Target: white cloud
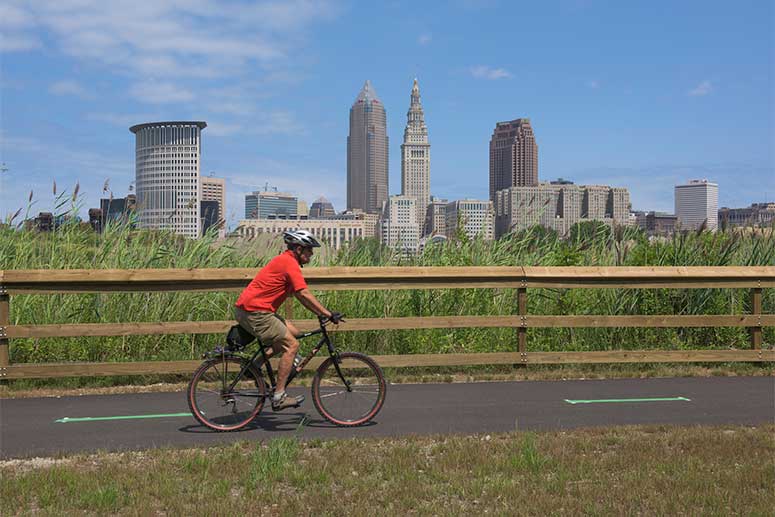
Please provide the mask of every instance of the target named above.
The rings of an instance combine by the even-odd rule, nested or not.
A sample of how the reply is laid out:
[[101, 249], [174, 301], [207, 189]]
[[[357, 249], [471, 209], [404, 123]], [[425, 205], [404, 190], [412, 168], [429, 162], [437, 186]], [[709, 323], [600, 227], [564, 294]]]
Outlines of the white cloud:
[[32, 50], [39, 48], [42, 46], [41, 42], [36, 37], [19, 33], [8, 33], [0, 29], [0, 52], [12, 52]]
[[214, 113], [225, 113], [235, 115], [250, 115], [255, 111], [255, 107], [252, 102], [248, 101], [234, 100], [220, 100], [218, 101], [207, 103], [207, 109]]
[[421, 45], [425, 45], [429, 44], [432, 40], [432, 35], [429, 33], [423, 33], [425, 34], [421, 34], [418, 38], [418, 43]]
[[208, 136], [222, 137], [229, 136], [238, 132], [242, 130], [242, 126], [238, 124], [231, 124], [216, 122], [209, 122], [206, 131]]
[[[56, 181], [59, 193], [65, 189], [71, 192], [75, 184], [79, 183], [84, 203], [83, 216], [89, 207], [98, 206], [104, 180], [110, 178], [114, 192], [124, 194], [124, 185], [128, 186], [134, 179], [134, 164], [130, 153], [123, 155], [95, 152], [69, 146], [65, 142], [48, 141], [44, 142], [35, 138], [12, 136], [5, 132], [0, 132], [0, 154], [7, 157], [10, 169], [5, 175], [0, 193], [0, 218], [26, 205], [30, 191], [33, 190], [34, 213], [47, 210], [52, 211], [54, 207], [54, 196], [52, 192], [52, 182]], [[11, 165], [15, 163], [24, 163], [24, 169]]]
[[0, 4], [0, 28], [7, 29], [14, 29], [30, 27], [34, 25], [34, 19], [32, 15], [19, 4], [10, 2], [6, 3]]
[[227, 137], [240, 132], [244, 135], [264, 135], [279, 134], [283, 135], [304, 133], [304, 126], [298, 122], [294, 114], [282, 111], [273, 111], [271, 112], [257, 112], [251, 115], [248, 122], [230, 122], [216, 119], [214, 122], [208, 122], [207, 134], [217, 137]]
[[256, 126], [258, 134], [287, 134], [304, 133], [304, 128], [296, 119], [292, 113], [281, 111], [274, 111], [266, 114], [259, 118]]
[[73, 80], [62, 80], [51, 84], [49, 87], [49, 92], [56, 95], [67, 95], [74, 96], [86, 99], [92, 98], [92, 95], [88, 92], [77, 82]]
[[184, 87], [175, 84], [171, 82], [163, 82], [155, 80], [150, 80], [140, 83], [136, 83], [129, 88], [130, 95], [142, 102], [154, 104], [181, 103], [191, 102], [195, 99], [195, 95], [189, 90]]
[[494, 68], [484, 65], [478, 65], [480, 66], [471, 67], [469, 71], [473, 77], [480, 79], [492, 80], [496, 80], [504, 78], [511, 78], [512, 74], [504, 68]]
[[708, 94], [712, 91], [713, 87], [711, 81], [707, 80], [703, 80], [698, 86], [688, 92], [688, 96], [703, 96]]
[[85, 116], [88, 120], [108, 123], [108, 124], [124, 128], [128, 128], [134, 125], [163, 119], [164, 117], [157, 113], [147, 114], [126, 114], [104, 113], [90, 113]]
[[[255, 160], [255, 170], [251, 172], [226, 172], [220, 171], [216, 174], [224, 177], [235, 187], [235, 191], [240, 191], [243, 196], [257, 189], [263, 190], [265, 182], [283, 192], [288, 192], [310, 203], [319, 196], [323, 195], [333, 202], [337, 210], [344, 210], [345, 204], [344, 193], [340, 187], [341, 183], [335, 172], [327, 169], [310, 167], [305, 164], [296, 164], [263, 158]], [[331, 181], [322, 182], [320, 178], [327, 178]]]
[[101, 63], [127, 74], [144, 74], [155, 78], [172, 77], [220, 77], [250, 70], [258, 66], [282, 66], [288, 58], [288, 52], [303, 35], [308, 26], [336, 15], [336, 10], [326, 1], [293, 0], [263, 2], [259, 4], [210, 0], [155, 0], [151, 2], [137, 2], [133, 0], [58, 0], [54, 2], [38, 2], [30, 4], [27, 10], [13, 16], [21, 27], [21, 20], [35, 20], [38, 26], [52, 34], [54, 43], [65, 53], [80, 59]]
[[202, 96], [207, 99], [205, 105], [208, 111], [220, 114], [227, 114], [244, 116], [251, 115], [256, 111], [255, 103], [259, 100], [268, 97], [266, 93], [256, 91], [256, 85], [247, 83], [237, 84], [220, 88], [211, 88]]

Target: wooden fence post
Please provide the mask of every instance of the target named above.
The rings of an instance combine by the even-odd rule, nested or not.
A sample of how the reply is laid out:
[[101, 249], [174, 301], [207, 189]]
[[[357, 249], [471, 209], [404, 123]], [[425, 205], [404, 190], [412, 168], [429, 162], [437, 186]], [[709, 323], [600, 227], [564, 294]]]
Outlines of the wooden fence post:
[[752, 348], [756, 350], [760, 350], [762, 345], [762, 328], [761, 324], [762, 304], [762, 288], [753, 288], [751, 291], [751, 311], [752, 315], [759, 315], [759, 326], [753, 327], [749, 327], [750, 337]]
[[518, 309], [521, 323], [518, 329], [518, 350], [520, 354], [520, 359], [523, 365], [527, 363], [526, 347], [527, 339], [527, 290], [524, 288], [518, 288]]
[[3, 285], [0, 285], [0, 380], [7, 380], [8, 370], [10, 364], [9, 343], [7, 327], [10, 325], [10, 297]]

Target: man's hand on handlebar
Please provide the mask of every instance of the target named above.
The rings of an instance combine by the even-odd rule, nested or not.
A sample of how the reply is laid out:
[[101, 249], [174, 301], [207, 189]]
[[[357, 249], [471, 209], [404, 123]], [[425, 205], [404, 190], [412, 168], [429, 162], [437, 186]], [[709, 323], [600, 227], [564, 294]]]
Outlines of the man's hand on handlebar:
[[323, 322], [329, 321], [334, 324], [338, 324], [343, 321], [344, 321], [342, 312], [331, 311], [331, 316], [318, 316], [322, 323]]

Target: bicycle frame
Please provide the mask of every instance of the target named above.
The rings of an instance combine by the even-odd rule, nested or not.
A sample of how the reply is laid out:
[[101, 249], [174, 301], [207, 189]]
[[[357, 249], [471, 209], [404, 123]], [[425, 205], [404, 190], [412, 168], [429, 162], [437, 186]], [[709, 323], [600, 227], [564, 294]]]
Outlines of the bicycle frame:
[[[334, 363], [337, 373], [345, 385], [348, 391], [351, 391], [350, 382], [345, 379], [339, 366], [338, 353], [328, 335], [325, 325], [321, 323], [320, 328], [296, 336], [297, 339], [304, 339], [311, 336], [322, 334], [322, 336], [316, 345], [307, 356], [303, 358], [299, 365], [292, 368], [287, 381], [285, 385], [289, 385], [298, 373], [302, 371], [312, 358], [316, 356], [323, 346], [325, 344]], [[266, 396], [268, 397], [273, 393], [276, 386], [276, 378], [268, 356], [266, 352], [266, 346], [259, 341], [259, 346], [242, 369], [239, 374], [227, 389], [224, 385], [224, 393], [229, 393], [233, 391], [237, 383], [244, 377], [245, 373], [250, 366], [256, 364], [256, 360], [260, 354], [262, 357], [262, 362], [258, 364], [259, 374], [261, 369], [261, 365], [265, 366], [271, 389]]]

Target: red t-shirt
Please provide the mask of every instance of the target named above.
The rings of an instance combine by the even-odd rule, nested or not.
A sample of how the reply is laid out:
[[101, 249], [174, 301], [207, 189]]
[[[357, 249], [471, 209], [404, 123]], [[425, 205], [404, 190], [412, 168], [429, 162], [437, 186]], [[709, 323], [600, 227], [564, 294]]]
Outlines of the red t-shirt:
[[301, 272], [301, 267], [293, 251], [287, 250], [274, 258], [259, 271], [255, 277], [243, 291], [236, 302], [236, 306], [250, 312], [276, 312], [288, 295], [308, 287]]

